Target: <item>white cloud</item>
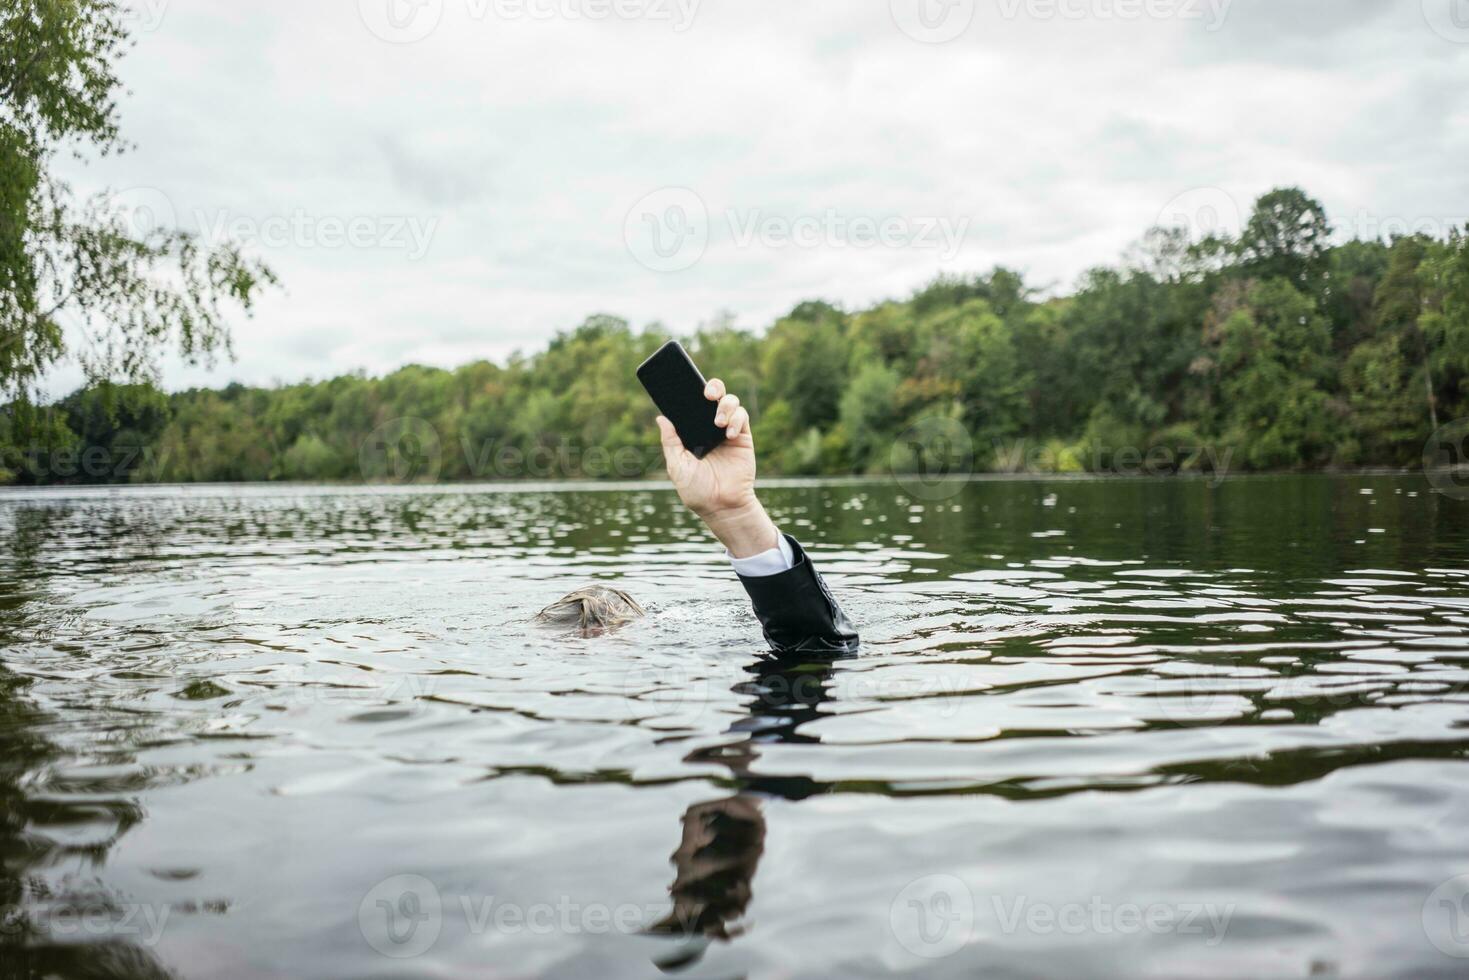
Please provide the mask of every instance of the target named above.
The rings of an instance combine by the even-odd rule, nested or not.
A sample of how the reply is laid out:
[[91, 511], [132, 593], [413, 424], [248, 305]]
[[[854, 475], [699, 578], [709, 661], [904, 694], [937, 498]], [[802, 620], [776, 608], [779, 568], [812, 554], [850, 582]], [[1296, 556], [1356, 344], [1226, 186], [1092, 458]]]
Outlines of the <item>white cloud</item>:
[[[1282, 182], [1305, 185], [1344, 223], [1358, 215], [1443, 216], [1467, 212], [1462, 166], [1469, 137], [1460, 100], [1469, 49], [1431, 28], [1421, 0], [1300, 0], [1007, 0], [972, 4], [973, 20], [948, 44], [920, 44], [898, 29], [888, 0], [701, 0], [497, 0], [253, 0], [248, 4], [171, 0], [125, 62], [124, 129], [139, 149], [72, 172], [79, 189], [147, 186], [167, 195], [184, 224], [231, 222], [249, 230], [288, 220], [304, 228], [256, 245], [288, 286], [234, 329], [238, 360], [209, 372], [166, 363], [168, 387], [322, 377], [360, 368], [383, 372], [411, 359], [444, 365], [531, 349], [595, 311], [686, 330], [726, 309], [743, 325], [759, 328], [800, 300], [819, 297], [854, 306], [909, 291], [941, 271], [977, 271], [998, 262], [1022, 269], [1035, 283], [1069, 285], [1086, 267], [1115, 260], [1180, 192], [1217, 186], [1247, 208], [1254, 196]], [[822, 217], [947, 221], [968, 228], [956, 256], [925, 248], [735, 244], [729, 219]], [[639, 265], [623, 236], [628, 209], [660, 187], [692, 188], [710, 213], [709, 247], [688, 270], [661, 274]], [[390, 44], [371, 33], [360, 11], [391, 3], [404, 18], [441, 11], [436, 28], [417, 43]], [[398, 219], [433, 228], [422, 257], [385, 243], [384, 223]], [[355, 246], [322, 245], [319, 231], [357, 221], [377, 230]], [[515, 16], [514, 10], [643, 10], [633, 19]], [[965, 1], [892, 0], [964, 13]], [[75, 370], [60, 370], [53, 391], [76, 383]]]

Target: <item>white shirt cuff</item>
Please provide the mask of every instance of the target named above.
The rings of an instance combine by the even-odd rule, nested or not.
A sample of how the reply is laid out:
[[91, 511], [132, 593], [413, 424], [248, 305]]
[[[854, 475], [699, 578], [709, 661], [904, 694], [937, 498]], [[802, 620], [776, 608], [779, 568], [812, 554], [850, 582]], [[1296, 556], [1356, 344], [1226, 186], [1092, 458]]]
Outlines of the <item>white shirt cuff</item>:
[[781, 573], [794, 567], [794, 556], [789, 543], [784, 534], [780, 534], [778, 546], [756, 555], [744, 558], [733, 558], [726, 550], [726, 556], [730, 558], [731, 563], [737, 574], [746, 577], [765, 577]]

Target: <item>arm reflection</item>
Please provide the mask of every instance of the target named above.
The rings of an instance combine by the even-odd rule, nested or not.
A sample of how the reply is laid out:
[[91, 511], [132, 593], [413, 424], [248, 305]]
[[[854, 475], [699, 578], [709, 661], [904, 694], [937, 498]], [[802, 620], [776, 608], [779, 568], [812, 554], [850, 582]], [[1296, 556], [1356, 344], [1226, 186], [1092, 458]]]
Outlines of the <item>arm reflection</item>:
[[684, 815], [682, 841], [671, 857], [677, 873], [670, 889], [674, 909], [650, 930], [654, 933], [728, 940], [743, 932], [742, 919], [752, 896], [752, 882], [765, 846], [766, 826], [761, 800], [771, 797], [798, 801], [823, 790], [806, 776], [765, 776], [754, 771], [761, 743], [820, 743], [820, 737], [800, 732], [800, 727], [822, 715], [821, 705], [830, 700], [831, 660], [761, 659], [745, 668], [750, 675], [731, 690], [748, 698], [748, 714], [729, 729], [745, 736], [736, 742], [696, 750], [686, 757], [687, 762], [719, 764], [729, 769], [739, 790], [735, 794], [691, 805]]

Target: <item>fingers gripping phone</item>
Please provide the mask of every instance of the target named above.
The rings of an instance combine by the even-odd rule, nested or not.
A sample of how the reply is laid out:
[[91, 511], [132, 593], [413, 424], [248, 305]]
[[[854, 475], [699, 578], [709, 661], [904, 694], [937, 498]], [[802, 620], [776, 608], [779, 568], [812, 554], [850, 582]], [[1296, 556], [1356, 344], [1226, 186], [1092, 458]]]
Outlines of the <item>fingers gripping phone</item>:
[[672, 422], [684, 446], [696, 457], [701, 459], [726, 440], [726, 431], [714, 423], [718, 404], [705, 398], [704, 390], [707, 382], [682, 346], [677, 341], [668, 341], [637, 369], [637, 376], [662, 414]]

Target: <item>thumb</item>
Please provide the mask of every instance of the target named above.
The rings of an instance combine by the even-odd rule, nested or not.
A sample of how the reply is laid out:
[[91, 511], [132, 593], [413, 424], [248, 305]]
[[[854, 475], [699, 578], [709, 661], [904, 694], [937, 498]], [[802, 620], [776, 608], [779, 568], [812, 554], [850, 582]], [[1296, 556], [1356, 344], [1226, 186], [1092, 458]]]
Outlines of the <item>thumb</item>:
[[666, 461], [671, 464], [682, 456], [686, 451], [684, 446], [672, 422], [660, 414], [656, 419], [660, 434], [662, 447]]

